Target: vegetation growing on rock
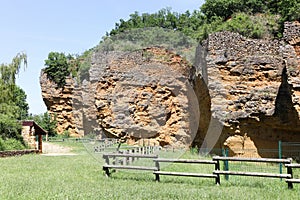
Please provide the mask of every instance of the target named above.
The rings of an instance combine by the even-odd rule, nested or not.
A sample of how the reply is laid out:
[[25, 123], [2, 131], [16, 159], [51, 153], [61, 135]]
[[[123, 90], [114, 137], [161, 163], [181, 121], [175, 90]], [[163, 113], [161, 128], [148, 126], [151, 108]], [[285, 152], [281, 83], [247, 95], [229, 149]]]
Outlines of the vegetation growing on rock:
[[[165, 37], [174, 42], [173, 47], [185, 45], [190, 43], [187, 38], [194, 39], [198, 41], [205, 40], [210, 33], [226, 30], [239, 33], [245, 37], [256, 38], [268, 38], [281, 37], [283, 33], [283, 22], [300, 19], [300, 3], [296, 0], [253, 0], [249, 1], [245, 0], [207, 0], [198, 10], [190, 11], [183, 13], [172, 12], [170, 8], [162, 9], [153, 14], [133, 12], [128, 20], [121, 19], [110, 32], [109, 31], [97, 47], [91, 49], [76, 57], [56, 52], [51, 52], [45, 62], [46, 67], [45, 71], [49, 78], [55, 82], [58, 87], [63, 87], [65, 83], [65, 77], [71, 74], [78, 79], [78, 83], [85, 79], [89, 80], [88, 73], [92, 52], [96, 50], [130, 50], [135, 49], [139, 46], [145, 48], [152, 41], [156, 39], [160, 40], [159, 46], [164, 46]], [[179, 32], [186, 38], [181, 41], [181, 37], [175, 37], [174, 32]], [[168, 31], [162, 31], [157, 28], [168, 29]], [[148, 29], [151, 27], [157, 27], [153, 29]], [[155, 42], [151, 43], [153, 47]]]
[[[126, 30], [137, 28], [152, 27], [161, 27], [182, 32], [187, 35], [198, 40], [202, 40], [206, 38], [209, 33], [224, 30], [234, 31], [248, 37], [261, 38], [271, 33], [275, 37], [283, 35], [283, 23], [286, 21], [296, 20], [300, 18], [300, 3], [296, 0], [279, 0], [270, 0], [266, 1], [262, 0], [254, 0], [250, 1], [244, 0], [206, 0], [199, 10], [192, 11], [192, 13], [188, 11], [182, 14], [173, 12], [169, 9], [163, 9], [153, 14], [144, 13], [140, 15], [136, 12], [130, 15], [130, 19], [126, 21], [122, 19], [116, 24], [114, 29], [110, 31], [107, 35], [115, 35]], [[231, 20], [236, 22], [230, 22]]]

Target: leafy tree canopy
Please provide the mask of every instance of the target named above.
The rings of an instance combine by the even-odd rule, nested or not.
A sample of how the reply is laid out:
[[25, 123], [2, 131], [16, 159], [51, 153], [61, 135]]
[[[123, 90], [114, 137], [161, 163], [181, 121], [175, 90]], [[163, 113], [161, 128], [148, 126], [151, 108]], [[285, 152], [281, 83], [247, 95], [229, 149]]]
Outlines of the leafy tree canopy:
[[45, 65], [48, 66], [44, 70], [50, 80], [54, 81], [57, 85], [59, 87], [63, 87], [65, 84], [66, 78], [70, 73], [69, 65], [68, 61], [69, 57], [68, 57], [63, 53], [54, 52], [50, 52], [48, 55], [48, 59], [46, 60], [45, 61]]
[[50, 52], [48, 55], [48, 59], [45, 60], [45, 63], [46, 67], [44, 71], [47, 75], [48, 78], [56, 83], [59, 88], [62, 88], [66, 83], [66, 77], [70, 75], [72, 75], [72, 77], [77, 78], [78, 82], [80, 82], [84, 79], [88, 79], [88, 71], [90, 67], [90, 64], [91, 50], [87, 50], [81, 55], [74, 55], [56, 52]]
[[53, 118], [50, 116], [48, 112], [45, 112], [45, 113], [37, 115], [30, 115], [28, 118], [28, 119], [33, 120], [40, 126], [45, 130], [47, 131], [49, 136], [55, 136], [57, 135], [56, 128], [57, 120], [56, 122], [55, 117]]
[[[216, 31], [224, 29], [232, 31], [237, 31], [247, 37], [261, 38], [271, 33], [276, 37], [282, 35], [283, 29], [282, 29], [284, 21], [300, 20], [300, 4], [299, 0], [206, 0], [199, 10], [196, 10], [191, 13], [187, 11], [181, 14], [175, 12], [171, 12], [170, 8], [160, 10], [157, 13], [151, 14], [144, 13], [140, 15], [136, 12], [130, 15], [130, 19], [126, 21], [122, 19], [116, 24], [114, 29], [110, 31], [107, 35], [115, 35], [121, 32], [135, 28], [154, 27], [162, 27], [183, 32], [186, 35], [199, 40], [203, 40], [212, 31]], [[236, 19], [242, 16], [237, 13], [243, 13], [243, 18], [246, 17], [250, 20], [247, 26], [240, 27], [242, 26], [237, 23], [226, 24], [226, 21], [231, 18], [236, 17]], [[270, 22], [271, 24], [261, 22], [264, 20], [258, 20], [258, 17], [252, 17], [259, 13], [265, 15], [261, 16]], [[257, 26], [254, 24], [258, 21], [260, 21]], [[276, 17], [278, 14], [280, 17]], [[235, 25], [238, 27], [233, 27]]]
[[19, 87], [15, 83], [16, 79], [16, 75], [18, 74], [20, 69], [22, 65], [26, 66], [27, 62], [27, 54], [22, 53], [15, 56], [10, 64], [0, 64], [0, 88], [1, 92], [0, 101], [0, 136], [2, 139], [2, 141], [11, 138], [23, 142], [21, 135], [21, 126], [18, 120], [24, 119], [28, 114], [28, 105], [26, 101], [26, 95], [24, 91]]

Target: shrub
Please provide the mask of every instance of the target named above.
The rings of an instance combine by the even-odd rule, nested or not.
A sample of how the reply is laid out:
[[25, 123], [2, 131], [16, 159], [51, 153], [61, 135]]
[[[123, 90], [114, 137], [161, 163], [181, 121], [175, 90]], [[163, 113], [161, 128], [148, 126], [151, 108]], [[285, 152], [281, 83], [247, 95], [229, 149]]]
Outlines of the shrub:
[[62, 87], [65, 85], [67, 76], [70, 75], [70, 71], [67, 57], [64, 53], [52, 52], [51, 51], [48, 55], [48, 59], [46, 60], [45, 61], [45, 65], [47, 66], [44, 71], [47, 75], [48, 78], [56, 83], [58, 87]]
[[26, 145], [19, 140], [13, 139], [15, 138], [4, 139], [0, 138], [0, 151], [13, 150], [19, 150], [26, 149]]
[[16, 121], [17, 120], [8, 116], [9, 115], [0, 114], [0, 131], [2, 139], [12, 138], [18, 140], [22, 141], [23, 140], [21, 134], [21, 124]]

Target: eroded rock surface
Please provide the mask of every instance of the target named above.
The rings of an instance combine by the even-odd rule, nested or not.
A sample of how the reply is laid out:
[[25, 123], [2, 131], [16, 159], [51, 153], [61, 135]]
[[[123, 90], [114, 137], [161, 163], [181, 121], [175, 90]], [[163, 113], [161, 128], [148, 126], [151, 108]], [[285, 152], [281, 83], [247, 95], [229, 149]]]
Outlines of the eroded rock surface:
[[75, 131], [76, 125], [74, 120], [73, 109], [73, 103], [74, 91], [75, 83], [73, 79], [68, 76], [66, 80], [66, 85], [62, 88], [57, 87], [57, 85], [52, 81], [48, 79], [46, 74], [42, 70], [40, 78], [40, 83], [42, 92], [42, 96], [45, 104], [50, 115], [57, 120], [57, 131], [59, 134], [63, 134], [67, 131], [71, 136], [75, 136], [79, 134]]
[[189, 80], [194, 70], [188, 63], [179, 56], [160, 48], [150, 48], [129, 53], [123, 52], [112, 52], [111, 55], [103, 55], [95, 54], [93, 61], [93, 65], [90, 71], [91, 76], [90, 80], [92, 84], [96, 84], [95, 99], [95, 105], [97, 109], [97, 116], [98, 122], [107, 137], [126, 137], [129, 143], [134, 143], [141, 139], [148, 139], [149, 144], [180, 146], [186, 146], [192, 142], [197, 131], [197, 127], [196, 118], [191, 115], [191, 110], [197, 107], [197, 102], [196, 97], [193, 93], [192, 85]]
[[[179, 56], [166, 50], [159, 48], [149, 48], [132, 52], [96, 52], [92, 59], [92, 66], [90, 70], [90, 81], [84, 81], [80, 86], [74, 82], [67, 99], [63, 95], [66, 89], [56, 89], [52, 87], [46, 87], [50, 83], [45, 80], [45, 75], [42, 75], [41, 82], [43, 90], [43, 97], [49, 110], [64, 120], [59, 122], [59, 129], [64, 127], [66, 123], [70, 121], [75, 122], [72, 131], [79, 135], [94, 133], [102, 137], [113, 137], [126, 139], [128, 143], [132, 144], [146, 142], [152, 145], [189, 146], [192, 142], [197, 132], [198, 126], [199, 114], [198, 101], [193, 89], [193, 82], [191, 77], [195, 75], [195, 69], [186, 61]], [[70, 106], [69, 116], [63, 114], [65, 107]]]
[[90, 80], [78, 84], [71, 78], [67, 78], [67, 84], [63, 89], [59, 89], [42, 74], [41, 79], [42, 95], [50, 113], [57, 115], [59, 133], [67, 130], [73, 135], [81, 136], [92, 133], [96, 134], [100, 137], [114, 137], [127, 139], [129, 144], [137, 144], [142, 142], [141, 138], [146, 138], [148, 144], [157, 145], [188, 146], [193, 140], [193, 145], [200, 147], [229, 148], [231, 155], [248, 156], [277, 156], [277, 151], [273, 155], [265, 153], [264, 149], [277, 149], [279, 140], [286, 141], [300, 141], [300, 124], [299, 120], [300, 112], [300, 22], [287, 22], [285, 26], [284, 36], [282, 40], [262, 40], [248, 39], [236, 33], [222, 32], [212, 34], [197, 48], [195, 69], [179, 56], [160, 48], [151, 48], [130, 52], [95, 52], [90, 71]]
[[[212, 120], [222, 127], [219, 139], [214, 147], [221, 148], [225, 146], [230, 148], [234, 152], [236, 147], [239, 151], [249, 147], [240, 144], [247, 144], [258, 149], [277, 149], [279, 140], [286, 141], [300, 141], [299, 103], [300, 91], [299, 85], [300, 81], [299, 74], [300, 70], [299, 59], [299, 23], [294, 24], [286, 23], [285, 40], [262, 40], [248, 39], [236, 33], [226, 32], [222, 32], [211, 34], [207, 40], [198, 50], [198, 54], [202, 55], [205, 54], [204, 60], [198, 66], [199, 73], [202, 73], [207, 83], [211, 105], [210, 104]], [[196, 138], [201, 143], [205, 142], [205, 133], [198, 136], [202, 139]], [[248, 138], [254, 142], [246, 143], [248, 141], [240, 138]], [[261, 156], [264, 153], [258, 152]]]

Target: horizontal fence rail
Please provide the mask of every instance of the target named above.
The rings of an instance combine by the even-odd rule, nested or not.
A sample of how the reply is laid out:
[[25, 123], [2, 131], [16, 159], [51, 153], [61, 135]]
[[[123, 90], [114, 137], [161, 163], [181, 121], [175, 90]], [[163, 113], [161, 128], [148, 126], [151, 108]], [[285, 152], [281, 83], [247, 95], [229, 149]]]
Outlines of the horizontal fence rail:
[[[139, 170], [154, 171], [158, 169], [154, 166], [153, 166], [137, 165], [139, 166], [132, 165], [133, 162], [138, 159], [153, 159], [158, 158], [158, 155], [151, 155], [135, 154], [131, 154], [113, 153], [107, 153], [103, 154], [103, 159], [105, 160], [105, 164], [103, 166], [103, 170], [104, 170], [107, 177], [109, 177], [111, 174], [110, 169], [122, 169], [135, 170]], [[125, 160], [119, 160], [121, 161], [119, 165], [118, 158], [125, 158]], [[112, 160], [110, 159], [111, 157], [112, 159]]]
[[208, 178], [214, 178], [217, 185], [218, 183], [219, 185], [220, 181], [219, 175], [214, 174], [210, 173], [211, 174], [206, 173], [186, 172], [164, 171], [163, 172], [160, 168], [160, 162], [169, 163], [175, 163], [194, 164], [213, 164], [215, 169], [219, 169], [219, 163], [216, 161], [209, 160], [205, 160], [185, 159], [172, 159], [160, 158], [156, 158], [158, 159], [153, 159], [153, 160], [157, 169], [157, 170], [153, 172], [156, 181], [160, 181], [160, 175], [179, 176], [191, 177]]
[[[225, 167], [226, 165], [226, 170], [216, 170], [212, 173], [216, 174], [220, 175], [220, 174], [224, 175], [228, 175], [249, 176], [259, 177], [272, 178], [281, 178], [292, 179], [293, 177], [291, 170], [287, 170], [287, 174], [279, 173], [275, 173], [257, 172], [253, 170], [245, 172], [246, 171], [233, 170], [229, 170], [228, 161], [239, 162], [245, 162], [266, 163], [285, 164], [289, 164], [293, 163], [291, 158], [285, 159], [264, 158], [253, 158], [233, 157], [227, 157], [215, 156], [214, 155], [213, 160], [218, 162], [222, 161], [226, 162]], [[293, 183], [288, 181], [287, 180], [288, 186], [289, 189], [293, 188]], [[228, 179], [228, 177], [225, 178]]]
[[[189, 159], [162, 158], [158, 158], [158, 155], [150, 154], [114, 153], [103, 153], [103, 159], [105, 160], [105, 164], [103, 165], [103, 169], [106, 175], [110, 176], [110, 169], [118, 169], [141, 170], [153, 171], [156, 181], [160, 181], [160, 175], [175, 176], [193, 177], [204, 178], [214, 178], [216, 184], [220, 184], [220, 175], [226, 175], [249, 176], [267, 178], [284, 178], [288, 185], [289, 189], [293, 188], [293, 183], [300, 183], [300, 179], [293, 178], [293, 168], [300, 168], [300, 164], [293, 163], [291, 158], [284, 159], [266, 158], [254, 158], [234, 157], [230, 157], [214, 156], [211, 160]], [[262, 163], [268, 164], [269, 163], [284, 165], [287, 169], [287, 173], [281, 173], [281, 171], [277, 173], [263, 172], [256, 171], [255, 169], [249, 169], [245, 171], [234, 169], [229, 169], [228, 163], [224, 171], [220, 169], [220, 162], [228, 162], [235, 162], [240, 162], [241, 164], [252, 163]], [[200, 165], [199, 166], [196, 171], [192, 172], [181, 171], [171, 170], [162, 170], [160, 163], [176, 163]], [[209, 165], [213, 165], [214, 169], [207, 173], [201, 173], [198, 169], [202, 169], [201, 164]], [[148, 159], [148, 161], [152, 161], [153, 166], [141, 165], [132, 164], [140, 159]], [[272, 167], [274, 165], [265, 165], [268, 167]]]

